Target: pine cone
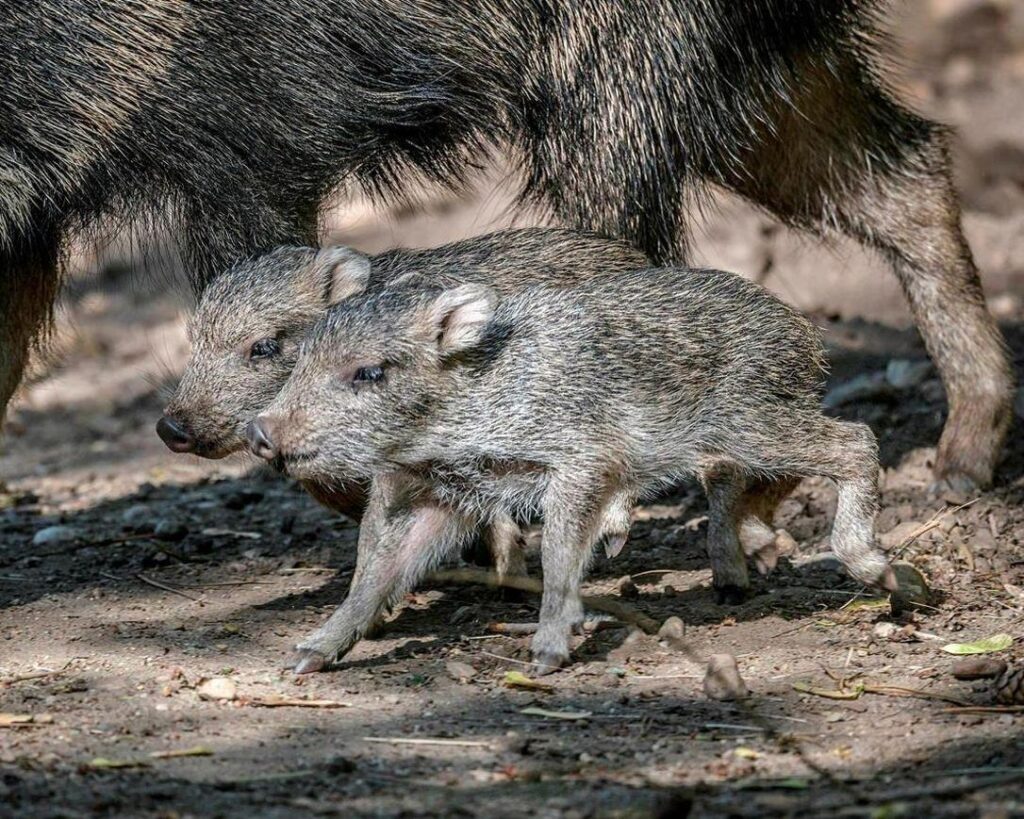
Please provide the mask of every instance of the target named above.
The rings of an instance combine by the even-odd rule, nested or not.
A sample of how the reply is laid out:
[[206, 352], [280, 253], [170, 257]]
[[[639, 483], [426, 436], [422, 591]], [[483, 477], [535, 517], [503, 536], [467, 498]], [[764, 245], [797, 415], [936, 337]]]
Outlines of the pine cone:
[[1024, 666], [1011, 666], [1007, 667], [995, 681], [993, 687], [997, 703], [1001, 705], [1024, 705]]

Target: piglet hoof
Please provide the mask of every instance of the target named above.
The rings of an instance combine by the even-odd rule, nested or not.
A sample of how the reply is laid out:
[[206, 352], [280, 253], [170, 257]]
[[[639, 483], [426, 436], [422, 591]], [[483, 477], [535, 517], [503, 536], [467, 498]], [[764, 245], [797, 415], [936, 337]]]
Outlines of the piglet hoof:
[[330, 664], [326, 656], [320, 652], [312, 649], [300, 649], [294, 666], [294, 673], [299, 675], [320, 672], [326, 669]]
[[534, 660], [529, 667], [529, 672], [531, 676], [538, 677], [543, 677], [547, 674], [553, 674], [570, 663], [567, 655], [561, 654], [555, 654], [547, 651], [543, 651], [539, 654], [534, 654]]
[[543, 676], [555, 672], [569, 664], [569, 659], [568, 655], [563, 655], [550, 652], [539, 652], [532, 655], [533, 660], [530, 670], [533, 676]]
[[779, 555], [774, 543], [761, 549], [754, 556], [754, 560], [755, 566], [759, 574], [763, 576], [768, 574], [774, 570], [777, 564]]
[[714, 590], [717, 603], [720, 605], [740, 605], [748, 599], [749, 595], [749, 589], [745, 587], [729, 584], [730, 585], [715, 586]]
[[627, 534], [621, 533], [609, 534], [605, 541], [605, 550], [606, 556], [609, 560], [618, 556], [621, 552], [627, 541]]

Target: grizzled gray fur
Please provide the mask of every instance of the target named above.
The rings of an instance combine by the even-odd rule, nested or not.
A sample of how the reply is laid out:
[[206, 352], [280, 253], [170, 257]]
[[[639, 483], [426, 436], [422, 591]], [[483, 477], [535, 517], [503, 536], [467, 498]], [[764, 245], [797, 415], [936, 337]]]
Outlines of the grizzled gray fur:
[[[643, 254], [615, 240], [558, 229], [507, 230], [427, 250], [395, 250], [369, 257], [345, 247], [321, 249], [285, 246], [239, 263], [215, 279], [204, 293], [189, 324], [192, 353], [179, 384], [156, 428], [171, 450], [217, 459], [245, 447], [245, 427], [274, 398], [292, 370], [302, 338], [329, 306], [364, 290], [376, 290], [388, 285], [485, 283], [504, 293], [512, 293], [535, 281], [567, 285], [598, 273], [634, 270], [649, 264]], [[323, 504], [358, 520], [365, 505], [368, 480], [364, 474], [344, 484], [303, 482], [308, 491]], [[495, 525], [488, 530], [488, 540], [499, 574], [522, 572], [522, 557], [515, 545], [518, 527]]]
[[839, 487], [832, 546], [853, 577], [892, 587], [895, 580], [873, 538], [878, 468], [875, 438], [867, 426], [830, 419], [820, 412], [824, 357], [818, 334], [808, 321], [757, 286], [734, 275], [716, 271], [657, 269], [596, 278], [571, 289], [536, 287], [506, 298], [482, 284], [430, 290], [381, 291], [352, 298], [332, 309], [305, 340], [287, 385], [249, 430], [253, 450], [300, 478], [327, 481], [372, 473], [374, 481], [360, 537], [357, 567], [347, 599], [323, 627], [300, 644], [299, 671], [317, 670], [349, 651], [383, 607], [395, 601], [482, 522], [541, 514], [544, 596], [532, 651], [539, 671], [567, 663], [571, 629], [583, 620], [579, 586], [596, 542], [624, 540], [637, 499], [685, 476], [698, 475], [710, 496], [708, 544], [715, 589], [728, 596], [749, 586], [740, 532], [761, 527], [758, 498], [807, 475], [828, 476]]
[[170, 218], [197, 291], [231, 261], [278, 244], [315, 244], [320, 206], [337, 190], [359, 189], [379, 200], [400, 199], [416, 179], [455, 189], [497, 149], [515, 164], [523, 199], [542, 204], [560, 223], [623, 238], [660, 263], [683, 261], [687, 244], [686, 212], [710, 184], [725, 186], [798, 229], [840, 233], [880, 252], [891, 264], [945, 385], [951, 410], [936, 455], [937, 478], [964, 485], [989, 483], [1011, 417], [1012, 373], [963, 234], [944, 129], [916, 115], [885, 85], [874, 23], [880, 0], [477, 0], [473, 2], [367, 2], [363, 0], [252, 0], [226, 3], [186, 0], [0, 0], [0, 389], [0, 416], [21, 378], [30, 346], [44, 334], [59, 287], [62, 252], [81, 233]]

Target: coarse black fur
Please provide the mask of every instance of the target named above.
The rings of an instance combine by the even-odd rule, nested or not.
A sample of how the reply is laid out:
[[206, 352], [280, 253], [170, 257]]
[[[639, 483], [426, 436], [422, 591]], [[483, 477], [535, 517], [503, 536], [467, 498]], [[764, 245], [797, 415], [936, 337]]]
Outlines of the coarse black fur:
[[173, 216], [196, 290], [234, 258], [281, 243], [314, 243], [320, 205], [337, 187], [357, 186], [378, 198], [399, 197], [417, 177], [455, 188], [494, 147], [508, 150], [525, 173], [524, 197], [543, 202], [568, 225], [626, 239], [657, 262], [680, 261], [686, 249], [684, 212], [707, 181], [731, 187], [790, 223], [813, 229], [834, 227], [886, 253], [897, 269], [951, 397], [951, 418], [939, 455], [939, 471], [986, 483], [1009, 419], [1010, 375], [999, 336], [988, 316], [959, 221], [942, 130], [911, 113], [887, 92], [874, 71], [876, 1], [863, 0], [418, 0], [258, 0], [241, 4], [187, 0], [42, 0], [32, 3], [0, 0], [0, 309], [0, 407], [20, 378], [29, 341], [40, 333], [56, 289], [58, 249], [76, 234], [97, 224], [124, 225], [141, 219]]

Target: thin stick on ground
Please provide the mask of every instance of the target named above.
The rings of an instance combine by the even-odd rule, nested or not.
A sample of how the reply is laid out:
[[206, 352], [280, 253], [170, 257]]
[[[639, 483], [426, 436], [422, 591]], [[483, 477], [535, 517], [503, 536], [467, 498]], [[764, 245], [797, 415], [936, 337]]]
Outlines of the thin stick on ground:
[[[461, 568], [434, 572], [430, 577], [433, 582], [472, 583], [498, 587], [499, 586], [542, 595], [543, 587], [541, 582], [533, 578], [521, 577], [511, 577], [501, 578], [495, 573], [483, 570]], [[584, 607], [610, 615], [625, 624], [634, 626], [649, 634], [656, 635], [660, 627], [658, 622], [626, 605], [605, 597], [583, 596], [582, 600]]]
[[361, 738], [366, 742], [397, 745], [434, 746], [465, 747], [489, 747], [493, 744], [487, 741], [440, 738], [413, 738], [391, 737], [378, 737], [369, 736]]
[[153, 579], [140, 573], [135, 575], [138, 580], [154, 587], [196, 602], [204, 602], [202, 598], [188, 593], [182, 590]]

